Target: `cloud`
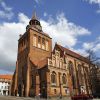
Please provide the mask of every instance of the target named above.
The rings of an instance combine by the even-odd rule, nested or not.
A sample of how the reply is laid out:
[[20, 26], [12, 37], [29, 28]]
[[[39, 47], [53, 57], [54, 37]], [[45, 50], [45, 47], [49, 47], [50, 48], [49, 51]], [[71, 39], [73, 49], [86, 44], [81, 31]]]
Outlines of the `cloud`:
[[4, 18], [11, 19], [13, 16], [14, 15], [13, 12], [6, 13], [5, 11], [0, 10], [0, 18]]
[[96, 13], [100, 14], [100, 10], [99, 8], [96, 12]]
[[87, 1], [91, 4], [96, 4], [100, 5], [100, 0], [84, 0]]
[[100, 12], [100, 0], [83, 0], [89, 2], [91, 4], [97, 4], [99, 8], [99, 9], [95, 12], [99, 14]]
[[2, 0], [1, 5], [4, 9], [6, 11], [12, 11], [12, 8], [7, 6], [5, 3], [5, 1], [4, 3]]
[[17, 41], [19, 37], [19, 34], [21, 34], [25, 32], [25, 28], [28, 23], [26, 23], [30, 20], [22, 13], [19, 13], [18, 17], [19, 21], [18, 23], [13, 22], [11, 23], [4, 22], [3, 24], [0, 24], [0, 36], [1, 34], [0, 38], [0, 42], [1, 40], [0, 45], [0, 69], [13, 70], [16, 68], [14, 67], [16, 62], [17, 52]]
[[[17, 41], [19, 37], [19, 34], [23, 34], [25, 31], [27, 23], [28, 25], [29, 19], [25, 14], [21, 13], [19, 13], [18, 16], [18, 22], [5, 22], [2, 24], [0, 24], [0, 69], [10, 70], [14, 71], [13, 70], [16, 68], [14, 67], [16, 62], [17, 56], [17, 47], [18, 41]], [[50, 18], [46, 21], [42, 19], [40, 19], [41, 25], [42, 23], [43, 31], [47, 33], [52, 37], [53, 43], [54, 45], [54, 42], [57, 42], [64, 46], [72, 47], [79, 41], [77, 40], [78, 36], [90, 35], [88, 34], [92, 33], [87, 29], [78, 25], [74, 24], [73, 22], [69, 22], [68, 19], [66, 19], [63, 13], [62, 13], [58, 15], [57, 14], [56, 19]]]
[[95, 41], [91, 42], [87, 42], [83, 43], [83, 47], [85, 50], [89, 50], [90, 49], [94, 51], [95, 52], [99, 52], [100, 50], [100, 37], [98, 37]]
[[11, 7], [8, 7], [5, 2], [1, 1], [0, 0], [0, 5], [2, 8], [2, 10], [0, 10], [0, 18], [7, 18], [9, 21], [14, 15], [14, 14]]
[[45, 11], [44, 13], [44, 17], [46, 17], [48, 15]]
[[40, 2], [40, 0], [35, 0], [35, 1], [38, 5]]
[[18, 18], [19, 18], [19, 22], [20, 22], [26, 25], [29, 23], [29, 19], [25, 14], [21, 13], [19, 13]]
[[59, 41], [61, 45], [71, 47], [75, 45], [76, 45], [77, 41], [78, 41], [77, 38], [78, 36], [87, 35], [91, 34], [91, 32], [87, 29], [78, 25], [76, 25], [73, 23], [68, 21], [68, 19], [66, 19], [64, 13], [60, 13], [62, 14], [57, 15], [56, 19], [52, 19], [52, 18], [47, 21], [41, 20], [41, 23], [43, 27], [43, 30], [47, 33], [52, 37], [54, 42], [58, 42], [59, 44]]
[[90, 43], [85, 42], [87, 43], [83, 43], [83, 47], [85, 50], [92, 49], [94, 47], [94, 43], [90, 42]]
[[87, 51], [90, 50], [92, 50], [95, 54], [99, 55], [97, 54], [100, 54], [99, 52], [100, 50], [100, 37], [96, 38], [96, 40], [92, 42], [84, 42], [82, 46], [83, 47], [75, 50], [74, 51], [79, 53], [80, 54], [84, 56], [87, 56], [88, 55]]
[[73, 51], [83, 56], [83, 57], [87, 57], [88, 55], [88, 54], [84, 48], [82, 48], [76, 49], [72, 48]]

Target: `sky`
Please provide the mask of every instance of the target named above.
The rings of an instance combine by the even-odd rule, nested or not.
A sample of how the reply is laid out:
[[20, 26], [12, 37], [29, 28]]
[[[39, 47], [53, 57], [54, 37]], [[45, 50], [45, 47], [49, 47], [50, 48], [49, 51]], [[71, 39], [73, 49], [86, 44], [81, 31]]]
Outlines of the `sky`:
[[17, 56], [17, 50], [19, 35], [24, 33], [27, 25], [29, 24], [29, 21], [32, 17], [35, 11], [37, 14], [37, 16], [41, 23], [43, 31], [50, 35], [51, 38], [52, 36], [53, 45], [54, 47], [55, 42], [59, 43], [59, 44], [72, 50], [84, 56], [86, 56], [86, 51], [89, 49], [93, 50], [99, 57], [100, 53], [100, 5], [100, 0], [0, 0], [0, 73], [13, 73], [15, 69], [16, 62]]

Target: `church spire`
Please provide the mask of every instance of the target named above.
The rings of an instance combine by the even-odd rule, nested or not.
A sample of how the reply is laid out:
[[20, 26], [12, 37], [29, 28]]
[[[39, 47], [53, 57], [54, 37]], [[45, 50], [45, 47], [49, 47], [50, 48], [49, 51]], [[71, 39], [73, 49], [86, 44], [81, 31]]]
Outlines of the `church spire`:
[[32, 18], [33, 19], [37, 19], [36, 11], [34, 11]]
[[43, 31], [42, 30], [41, 24], [37, 17], [36, 12], [36, 10], [33, 14], [33, 15], [29, 23], [30, 26], [33, 27], [39, 31]]

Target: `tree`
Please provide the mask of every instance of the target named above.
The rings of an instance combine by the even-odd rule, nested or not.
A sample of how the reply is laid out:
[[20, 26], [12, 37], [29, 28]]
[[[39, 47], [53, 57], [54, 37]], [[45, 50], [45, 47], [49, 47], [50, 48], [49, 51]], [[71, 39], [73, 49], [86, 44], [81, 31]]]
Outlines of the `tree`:
[[89, 71], [90, 84], [93, 95], [96, 95], [94, 96], [99, 95], [100, 95], [100, 72], [97, 71], [100, 69], [100, 57], [97, 57], [95, 53], [93, 53], [95, 52], [91, 50], [87, 50], [88, 57], [87, 55], [87, 57], [89, 61], [89, 65], [90, 73]]

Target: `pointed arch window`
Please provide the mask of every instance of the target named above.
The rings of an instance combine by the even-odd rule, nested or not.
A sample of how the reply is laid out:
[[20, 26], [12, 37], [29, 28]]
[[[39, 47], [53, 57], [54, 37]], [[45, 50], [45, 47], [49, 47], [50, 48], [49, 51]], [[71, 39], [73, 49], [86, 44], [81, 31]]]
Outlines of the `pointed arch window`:
[[51, 75], [51, 82], [52, 84], [56, 84], [56, 80], [57, 76], [55, 72], [53, 71]]
[[76, 88], [76, 84], [74, 72], [74, 67], [72, 62], [70, 60], [68, 65], [69, 73], [71, 77], [73, 88]]
[[63, 74], [62, 79], [63, 84], [66, 84], [67, 82], [66, 74]]
[[74, 69], [73, 68], [73, 64], [70, 60], [68, 65], [69, 73], [72, 77]]
[[84, 81], [83, 83], [83, 76], [82, 71], [82, 67], [79, 63], [78, 68], [78, 73], [79, 85], [83, 85]]

